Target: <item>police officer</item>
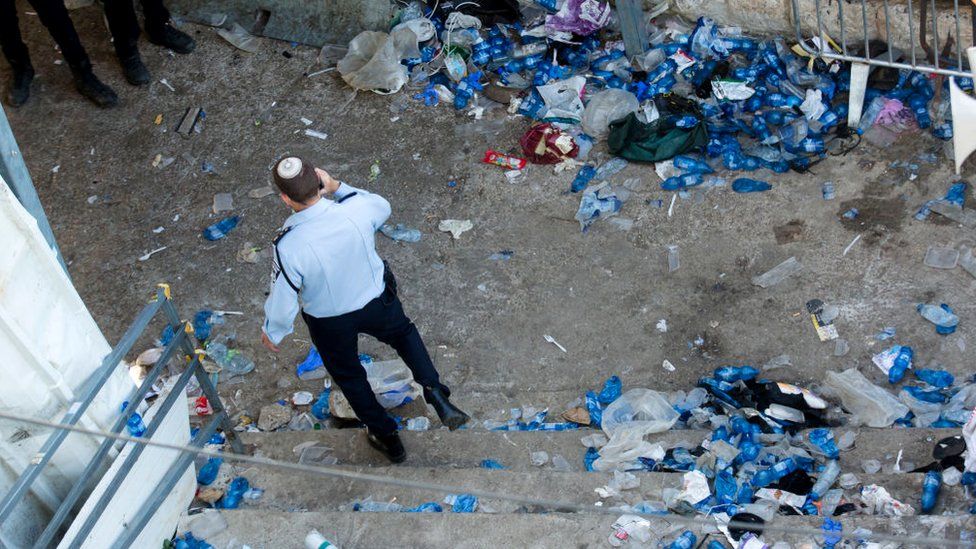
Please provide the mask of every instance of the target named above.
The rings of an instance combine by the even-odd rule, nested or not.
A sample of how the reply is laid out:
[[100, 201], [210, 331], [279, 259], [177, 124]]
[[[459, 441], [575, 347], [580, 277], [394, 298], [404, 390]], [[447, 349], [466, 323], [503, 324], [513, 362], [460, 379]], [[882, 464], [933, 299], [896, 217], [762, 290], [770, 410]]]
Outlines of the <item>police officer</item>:
[[[367, 374], [358, 357], [358, 335], [364, 332], [393, 347], [412, 372], [414, 378], [423, 388], [426, 401], [433, 406], [443, 424], [454, 431], [470, 418], [449, 401], [450, 390], [442, 384], [417, 329], [405, 314], [397, 294], [395, 278], [375, 251], [375, 233], [391, 214], [390, 204], [382, 197], [337, 181], [326, 172], [297, 157], [285, 157], [274, 165], [273, 177], [282, 201], [294, 211], [275, 240], [271, 292], [266, 303], [262, 342], [270, 351], [277, 352], [280, 341], [293, 331], [293, 319], [300, 309], [313, 342], [334, 382], [342, 391], [359, 419], [366, 424], [369, 443], [395, 463], [402, 462], [406, 456], [395, 422], [378, 402], [367, 380]], [[323, 198], [324, 194], [333, 194], [333, 200]]]

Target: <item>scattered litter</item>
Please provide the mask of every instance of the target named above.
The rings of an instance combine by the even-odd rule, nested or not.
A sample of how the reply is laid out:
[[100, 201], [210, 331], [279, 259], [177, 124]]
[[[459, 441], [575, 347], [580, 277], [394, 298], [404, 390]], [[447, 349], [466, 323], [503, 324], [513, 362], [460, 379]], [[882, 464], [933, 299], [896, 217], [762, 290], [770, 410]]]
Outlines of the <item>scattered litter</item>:
[[237, 48], [249, 53], [256, 53], [260, 48], [260, 41], [255, 37], [249, 34], [246, 29], [239, 24], [235, 22], [228, 28], [220, 28], [216, 31], [222, 38]]
[[185, 138], [189, 138], [190, 134], [193, 133], [194, 129], [201, 117], [202, 109], [197, 107], [188, 108], [175, 132]]
[[846, 256], [856, 243], [861, 239], [862, 235], [858, 234], [845, 248], [842, 254], [842, 256]]
[[[166, 79], [162, 79], [158, 82], [170, 90], [172, 92], [176, 92], [176, 90]], [[157, 125], [159, 124], [158, 122]]]
[[421, 238], [422, 235], [420, 231], [416, 229], [411, 229], [402, 224], [391, 225], [389, 224], [384, 224], [380, 229], [381, 233], [395, 241], [402, 242], [418, 242]]
[[425, 431], [430, 429], [431, 424], [430, 419], [424, 416], [421, 416], [408, 419], [406, 425], [407, 430], [414, 431]]
[[268, 196], [273, 195], [278, 193], [274, 188], [269, 186], [255, 188], [248, 192], [248, 196], [253, 199], [259, 199]]
[[958, 263], [960, 254], [958, 250], [954, 248], [939, 246], [930, 246], [927, 250], [924, 260], [925, 265], [933, 268], [944, 269], [954, 269]]
[[530, 458], [532, 465], [537, 466], [543, 466], [549, 462], [549, 456], [547, 452], [543, 451], [537, 451], [530, 454]]
[[545, 341], [554, 345], [561, 351], [564, 353], [568, 352], [566, 348], [563, 346], [550, 335], [547, 334], [543, 336]]
[[312, 402], [314, 397], [313, 394], [307, 391], [300, 391], [293, 394], [292, 399], [292, 404], [299, 406], [310, 405]]
[[752, 284], [764, 288], [768, 288], [781, 282], [785, 279], [799, 272], [803, 269], [802, 265], [794, 256], [790, 258], [763, 274], [752, 278]]
[[667, 333], [668, 329], [667, 319], [659, 319], [656, 325], [656, 330], [660, 333]]
[[213, 212], [217, 214], [225, 211], [229, 211], [233, 210], [233, 196], [229, 193], [219, 193], [214, 195], [213, 202]]
[[164, 250], [168, 248], [166, 245], [162, 247], [158, 248], [148, 252], [138, 258], [139, 261], [146, 261], [150, 259], [153, 255]]
[[448, 219], [446, 220], [442, 220], [438, 225], [438, 230], [445, 232], [450, 232], [453, 238], [457, 239], [465, 232], [472, 229], [474, 225], [471, 220], [464, 220]]
[[673, 372], [677, 369], [675, 367], [669, 360], [665, 359], [664, 359], [662, 363], [662, 368], [666, 370], [666, 371]]
[[324, 132], [317, 131], [309, 128], [304, 129], [304, 135], [322, 140], [326, 140], [328, 138], [328, 134]]

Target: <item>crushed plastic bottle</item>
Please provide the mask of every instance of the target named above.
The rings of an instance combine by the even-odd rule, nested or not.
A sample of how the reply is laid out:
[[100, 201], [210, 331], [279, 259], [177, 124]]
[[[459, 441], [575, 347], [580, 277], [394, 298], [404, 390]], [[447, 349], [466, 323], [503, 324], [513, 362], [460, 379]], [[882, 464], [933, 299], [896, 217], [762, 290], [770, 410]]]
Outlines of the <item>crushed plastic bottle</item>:
[[936, 388], [946, 388], [952, 386], [955, 380], [952, 374], [944, 370], [922, 369], [916, 369], [912, 371], [916, 377], [922, 381]]
[[748, 381], [756, 378], [760, 372], [755, 368], [751, 366], [726, 366], [714, 370], [714, 378], [730, 383], [738, 381]]
[[691, 549], [695, 547], [697, 543], [697, 538], [695, 534], [686, 530], [677, 538], [672, 542], [666, 546], [666, 549]]
[[240, 216], [230, 216], [209, 226], [203, 230], [203, 237], [209, 241], [214, 241], [222, 239], [225, 237], [239, 224]]
[[812, 501], [819, 501], [824, 493], [825, 494], [837, 479], [840, 473], [840, 467], [839, 463], [836, 459], [832, 459], [827, 464], [812, 488], [809, 496]]
[[772, 189], [772, 185], [766, 182], [756, 180], [747, 178], [739, 178], [732, 182], [732, 189], [738, 193], [748, 193], [763, 192]]
[[589, 182], [593, 179], [597, 172], [597, 169], [591, 165], [588, 164], [581, 167], [571, 184], [571, 191], [575, 193], [585, 189]]
[[764, 487], [782, 478], [795, 470], [799, 467], [794, 459], [791, 457], [785, 459], [766, 469], [758, 471], [751, 481], [752, 486], [756, 488]]
[[942, 485], [942, 473], [939, 471], [928, 471], [923, 481], [921, 501], [921, 508], [922, 512], [928, 514], [935, 508]]
[[422, 233], [416, 229], [411, 229], [402, 224], [396, 224], [395, 226], [388, 224], [384, 224], [380, 229], [381, 233], [395, 241], [400, 242], [417, 242], [421, 239]]
[[250, 488], [249, 483], [245, 477], [236, 477], [230, 482], [224, 495], [217, 503], [217, 508], [230, 509], [235, 509], [239, 507], [242, 497]]
[[237, 349], [229, 349], [225, 344], [213, 341], [206, 344], [206, 352], [208, 357], [221, 367], [221, 373], [229, 377], [247, 374], [254, 370], [256, 364]]
[[430, 429], [431, 424], [430, 419], [424, 416], [409, 418], [406, 424], [406, 429], [410, 431], [425, 431]]
[[219, 457], [210, 457], [205, 465], [198, 471], [197, 480], [198, 484], [205, 486], [209, 485], [214, 482], [219, 472], [219, 469], [223, 461], [223, 459]]
[[839, 451], [835, 442], [833, 432], [825, 428], [818, 428], [810, 431], [808, 435], [810, 442], [824, 455], [830, 459], [835, 460], [839, 458]]
[[952, 310], [947, 304], [944, 303], [938, 306], [930, 304], [918, 304], [916, 308], [920, 315], [931, 323], [935, 325], [936, 332], [941, 335], [948, 335], [954, 333], [959, 322], [958, 316], [954, 314]]
[[623, 170], [629, 163], [625, 158], [615, 157], [599, 166], [596, 170], [593, 178], [598, 181], [607, 179]]
[[304, 543], [305, 549], [338, 549], [334, 544], [329, 541], [317, 530], [314, 529], [309, 531], [305, 538]]

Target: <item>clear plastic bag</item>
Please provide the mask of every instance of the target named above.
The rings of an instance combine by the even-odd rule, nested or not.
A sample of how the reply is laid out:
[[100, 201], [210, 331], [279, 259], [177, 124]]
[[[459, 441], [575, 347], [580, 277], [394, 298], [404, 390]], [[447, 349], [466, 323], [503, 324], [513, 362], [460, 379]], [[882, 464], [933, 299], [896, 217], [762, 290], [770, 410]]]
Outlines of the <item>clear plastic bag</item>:
[[[367, 372], [367, 379], [379, 403], [386, 409], [394, 408], [415, 400], [421, 396], [423, 390], [413, 379], [410, 370], [402, 360], [397, 359], [385, 361], [375, 362], [363, 366]], [[340, 418], [351, 419], [356, 417], [341, 390], [336, 387], [332, 392], [330, 399], [330, 410], [332, 414]]]
[[[602, 427], [607, 434], [613, 437], [616, 430], [622, 428], [639, 433], [641, 437], [646, 434], [666, 431], [672, 427], [680, 416], [673, 408], [664, 394], [646, 388], [635, 388], [626, 392], [603, 410]], [[613, 443], [612, 438], [608, 446]]]
[[609, 124], [623, 118], [632, 112], [636, 112], [640, 107], [640, 103], [635, 95], [623, 89], [610, 88], [599, 92], [592, 97], [586, 107], [582, 117], [582, 127], [586, 134], [597, 140], [605, 139], [609, 132]]
[[599, 458], [593, 462], [593, 469], [597, 471], [605, 471], [641, 469], [643, 467], [638, 458], [644, 457], [658, 461], [664, 458], [665, 452], [662, 446], [658, 443], [653, 444], [643, 440], [643, 434], [640, 428], [618, 428], [607, 444], [599, 450]]
[[407, 68], [399, 62], [404, 59], [420, 57], [416, 33], [403, 26], [389, 34], [375, 31], [363, 31], [350, 42], [348, 52], [337, 64], [337, 68], [344, 81], [355, 89], [369, 90], [382, 94], [396, 93], [408, 80]]
[[584, 107], [580, 97], [582, 90], [586, 83], [586, 79], [580, 75], [575, 77], [536, 87], [548, 110], [544, 118], [556, 118], [576, 122], [580, 121], [584, 111]]
[[825, 386], [835, 392], [840, 399], [844, 408], [858, 417], [861, 422], [870, 427], [880, 428], [890, 426], [895, 420], [905, 416], [909, 412], [909, 408], [884, 389], [870, 382], [865, 376], [855, 369], [851, 368], [841, 373], [827, 371]]

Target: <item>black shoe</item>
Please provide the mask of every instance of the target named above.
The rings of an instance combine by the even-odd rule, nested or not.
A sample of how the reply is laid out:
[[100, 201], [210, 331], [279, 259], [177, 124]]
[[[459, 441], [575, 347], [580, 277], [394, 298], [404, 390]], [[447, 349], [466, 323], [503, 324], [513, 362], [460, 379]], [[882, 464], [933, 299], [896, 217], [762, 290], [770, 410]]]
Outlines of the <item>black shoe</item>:
[[142, 61], [138, 53], [129, 56], [124, 59], [120, 59], [120, 63], [125, 77], [128, 82], [133, 85], [138, 86], [144, 85], [149, 83], [151, 78], [149, 71]]
[[100, 107], [105, 108], [115, 107], [118, 103], [118, 97], [113, 90], [98, 79], [93, 72], [90, 61], [87, 60], [80, 64], [71, 68], [76, 87], [81, 94]]
[[469, 421], [470, 417], [465, 413], [453, 405], [449, 400], [449, 392], [442, 388], [432, 388], [424, 387], [424, 394], [426, 401], [433, 406], [442, 423], [452, 431], [457, 429]]
[[379, 436], [372, 434], [367, 429], [367, 436], [369, 444], [382, 453], [393, 463], [402, 463], [406, 458], [406, 453], [398, 434], [395, 432], [389, 435]]
[[151, 31], [147, 30], [149, 40], [153, 43], [172, 50], [177, 53], [182, 54], [187, 54], [191, 52], [195, 49], [196, 45], [195, 41], [187, 34], [174, 28], [170, 24], [165, 24], [161, 28]]
[[24, 104], [28, 100], [30, 93], [30, 86], [35, 75], [33, 67], [28, 63], [25, 65], [13, 66], [12, 82], [7, 94], [7, 103], [13, 107], [18, 107]]

